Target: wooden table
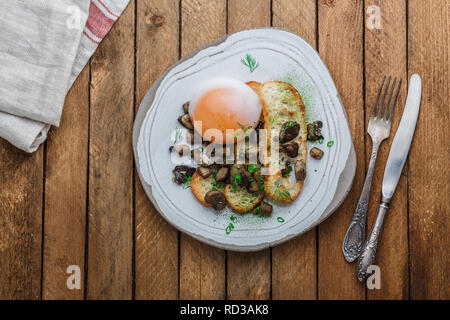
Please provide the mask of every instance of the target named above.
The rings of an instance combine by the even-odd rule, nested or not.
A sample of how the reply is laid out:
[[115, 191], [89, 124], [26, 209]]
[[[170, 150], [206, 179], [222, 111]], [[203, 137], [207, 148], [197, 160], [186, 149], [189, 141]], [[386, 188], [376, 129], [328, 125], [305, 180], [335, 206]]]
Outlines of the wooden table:
[[[132, 0], [122, 16], [102, 43], [68, 94], [60, 127], [52, 129], [45, 145], [32, 155], [25, 154], [0, 140], [0, 298], [15, 299], [225, 299], [449, 299], [449, 213], [450, 209], [449, 170], [449, 2], [445, 0], [365, 0], [249, 0]], [[135, 170], [131, 142], [133, 120], [141, 100], [152, 83], [167, 67], [194, 49], [227, 33], [262, 26], [281, 27], [297, 33], [317, 49], [330, 70], [347, 111], [357, 155], [357, 172], [352, 191], [340, 209], [330, 218], [313, 230], [282, 245], [255, 253], [228, 252], [205, 245], [179, 232], [165, 222], [155, 210], [144, 193]], [[386, 221], [379, 253], [379, 265], [381, 269], [381, 290], [368, 290], [355, 279], [355, 265], [346, 264], [341, 252], [341, 244], [361, 190], [371, 148], [370, 138], [365, 134], [369, 115], [382, 75], [391, 74], [408, 79], [415, 72], [423, 77], [422, 108], [409, 158], [395, 195]], [[375, 174], [367, 224], [372, 225], [391, 139], [382, 145]], [[81, 267], [81, 290], [68, 290], [66, 285], [68, 265]], [[369, 29], [366, 25], [370, 4], [381, 8], [381, 29]], [[406, 86], [403, 86], [393, 128], [395, 133], [406, 97]], [[165, 18], [162, 27], [152, 24], [154, 14]]]

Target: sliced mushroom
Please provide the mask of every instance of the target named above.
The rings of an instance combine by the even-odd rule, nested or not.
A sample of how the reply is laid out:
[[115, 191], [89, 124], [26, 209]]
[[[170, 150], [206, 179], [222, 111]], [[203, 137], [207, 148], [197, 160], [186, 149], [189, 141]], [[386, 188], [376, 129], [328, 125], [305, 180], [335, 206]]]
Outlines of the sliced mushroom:
[[175, 182], [180, 185], [184, 184], [184, 183], [188, 182], [188, 177], [190, 177], [195, 173], [196, 169], [188, 166], [182, 165], [178, 165], [172, 171], [174, 175], [173, 180]]
[[316, 141], [320, 139], [323, 139], [323, 134], [322, 136], [321, 130], [323, 126], [323, 123], [320, 121], [315, 121], [307, 125], [307, 130], [308, 134], [307, 135], [307, 139], [311, 141]]
[[202, 178], [208, 178], [213, 172], [210, 168], [201, 166], [197, 168], [197, 172], [199, 173]]
[[247, 190], [252, 193], [254, 193], [259, 191], [260, 187], [257, 181], [253, 180], [255, 181], [251, 181], [248, 186]]
[[298, 143], [294, 142], [290, 143], [289, 143], [281, 145], [280, 146], [281, 151], [284, 151], [289, 157], [293, 158], [297, 157], [298, 153], [299, 147]]
[[300, 126], [297, 122], [293, 121], [288, 121], [282, 125], [280, 132], [279, 143], [284, 143], [289, 141], [297, 137], [299, 133], [300, 129]]
[[264, 201], [262, 201], [260, 205], [259, 214], [263, 216], [270, 216], [272, 213], [273, 209], [272, 205]]
[[295, 175], [297, 180], [300, 181], [301, 181], [305, 180], [306, 176], [306, 166], [304, 161], [302, 160], [298, 160], [295, 162], [294, 169]]
[[228, 178], [229, 172], [230, 171], [228, 167], [222, 167], [217, 171], [216, 176], [216, 181], [224, 181]]
[[244, 166], [240, 164], [236, 164], [231, 168], [230, 173], [231, 183], [244, 187], [247, 187], [249, 183], [249, 178], [246, 173], [246, 170]]
[[186, 155], [190, 153], [190, 147], [184, 144], [177, 144], [179, 145], [171, 146], [169, 149], [170, 152], [176, 152], [180, 157], [184, 155]]
[[189, 111], [189, 108], [190, 102], [188, 101], [186, 102], [182, 105], [182, 107], [184, 112], [186, 115]]
[[225, 208], [227, 202], [226, 201], [225, 195], [221, 191], [217, 190], [211, 190], [206, 193], [204, 198], [206, 203], [210, 204], [215, 210], [221, 210]]
[[316, 147], [313, 147], [310, 151], [311, 158], [312, 156], [313, 158], [318, 160], [322, 159], [322, 158], [324, 154], [324, 152], [320, 149]]
[[184, 114], [178, 118], [178, 121], [185, 127], [190, 130], [193, 130], [194, 128], [194, 127], [191, 121], [189, 114]]

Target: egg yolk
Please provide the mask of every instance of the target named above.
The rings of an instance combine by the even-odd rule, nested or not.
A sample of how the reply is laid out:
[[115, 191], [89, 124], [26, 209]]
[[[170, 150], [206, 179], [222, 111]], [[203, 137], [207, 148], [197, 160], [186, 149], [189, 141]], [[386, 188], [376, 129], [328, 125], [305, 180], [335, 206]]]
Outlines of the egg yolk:
[[[255, 109], [250, 104], [251, 102], [246, 95], [236, 90], [225, 88], [216, 88], [208, 91], [200, 97], [191, 115], [193, 119], [195, 128], [203, 137], [207, 139], [204, 134], [208, 129], [216, 129], [222, 132], [223, 143], [231, 143], [234, 141], [233, 137], [227, 137], [227, 129], [232, 130], [242, 129], [242, 127], [254, 126], [259, 118], [259, 114], [255, 114]], [[216, 137], [212, 136], [209, 141], [220, 143]], [[201, 121], [201, 129], [197, 122]]]

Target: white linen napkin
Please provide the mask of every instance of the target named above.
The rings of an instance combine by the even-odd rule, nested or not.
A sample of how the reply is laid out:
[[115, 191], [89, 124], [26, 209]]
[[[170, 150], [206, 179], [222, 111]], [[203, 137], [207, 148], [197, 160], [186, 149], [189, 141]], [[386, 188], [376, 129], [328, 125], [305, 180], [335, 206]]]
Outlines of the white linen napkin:
[[125, 8], [130, 0], [11, 0], [0, 2], [0, 136], [19, 148], [27, 152], [34, 152], [46, 138], [51, 125], [58, 127], [66, 94], [81, 71], [101, 41], [106, 35]]

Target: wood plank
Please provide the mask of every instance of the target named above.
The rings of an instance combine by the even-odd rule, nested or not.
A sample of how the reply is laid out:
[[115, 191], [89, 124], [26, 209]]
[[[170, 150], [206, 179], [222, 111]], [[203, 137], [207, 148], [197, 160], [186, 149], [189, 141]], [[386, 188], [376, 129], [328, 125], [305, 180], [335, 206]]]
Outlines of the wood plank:
[[[369, 120], [371, 111], [382, 79], [382, 75], [386, 74], [403, 78], [401, 93], [392, 126], [390, 138], [383, 142], [380, 148], [373, 178], [371, 196], [369, 200], [367, 230], [371, 229], [376, 213], [380, 198], [380, 193], [384, 171], [391, 144], [402, 114], [407, 89], [406, 42], [406, 3], [402, 1], [391, 0], [387, 1], [376, 0], [366, 4], [365, 13], [371, 5], [379, 6], [382, 19], [381, 30], [365, 28], [365, 69], [366, 125]], [[386, 217], [378, 252], [377, 263], [381, 271], [381, 290], [367, 290], [367, 299], [407, 299], [409, 283], [408, 266], [408, 242], [407, 203], [407, 178], [405, 174], [400, 180], [394, 197], [390, 205], [390, 211]], [[366, 167], [368, 167], [372, 149], [372, 145], [369, 135], [366, 139]], [[366, 19], [370, 16], [366, 15]]]
[[[221, 299], [225, 298], [225, 251], [204, 244], [184, 234], [181, 234], [180, 243], [180, 290], [179, 295], [180, 299]], [[209, 0], [182, 0], [182, 28], [181, 51], [182, 57], [193, 50], [221, 36], [225, 35], [226, 31], [226, 0], [211, 1]]]
[[[275, 299], [316, 299], [317, 295], [316, 248], [316, 228], [309, 232], [272, 249], [272, 297]], [[311, 0], [307, 1], [301, 0], [273, 0], [273, 26], [282, 28], [288, 30], [297, 34], [307, 41], [314, 47], [316, 47], [316, 0]]]
[[[227, 299], [270, 299], [271, 276], [270, 249], [249, 253], [227, 251]], [[251, 28], [262, 27], [270, 27], [271, 23], [271, 7], [270, 0], [255, 0], [247, 1], [244, 6], [241, 0], [228, 0], [228, 32], [231, 33]]]
[[40, 291], [42, 235], [42, 214], [44, 146], [41, 146], [34, 154], [27, 154], [17, 149], [4, 140], [0, 139], [0, 265], [1, 269], [0, 276], [0, 299], [40, 299]]
[[262, 27], [270, 27], [271, 23], [271, 0], [249, 0], [244, 3], [240, 0], [228, 0], [228, 33], [232, 33], [243, 30], [248, 29]]
[[[178, 232], [163, 219], [148, 199], [139, 180], [137, 173], [135, 173], [136, 200], [136, 229], [135, 233], [136, 249], [135, 256], [136, 278], [136, 299], [176, 299], [178, 295]], [[151, 85], [164, 70], [179, 59], [179, 0], [162, 1], [154, 0], [137, 1], [137, 20], [136, 77], [136, 112], [143, 97]], [[163, 19], [163, 24], [159, 27], [158, 18]]]
[[90, 122], [89, 169], [88, 260], [88, 268], [87, 299], [132, 299], [133, 211], [133, 159], [131, 141], [134, 107], [134, 2], [130, 2], [125, 11], [102, 42], [91, 60], [91, 99]]
[[409, 76], [415, 73], [421, 75], [423, 82], [422, 105], [409, 158], [409, 182], [410, 274], [411, 280], [410, 295], [411, 299], [450, 299], [450, 276], [448, 270], [450, 263], [449, 244], [450, 198], [448, 159], [450, 148], [448, 138], [450, 134], [449, 93], [449, 29], [449, 2], [445, 0], [425, 1], [409, 0], [408, 48], [408, 70]]
[[357, 171], [353, 187], [349, 195], [340, 208], [332, 216], [319, 226], [318, 299], [363, 299], [365, 295], [364, 286], [360, 284], [356, 278], [354, 264], [348, 264], [343, 257], [341, 246], [361, 191], [365, 173], [364, 157], [365, 149], [364, 140], [365, 132], [364, 128], [363, 79], [363, 36], [364, 16], [362, 2], [358, 0], [347, 1], [321, 0], [319, 4], [319, 52], [330, 71], [346, 110], [357, 156]]
[[[64, 110], [59, 128], [53, 128], [49, 135], [47, 143], [47, 156], [46, 160], [44, 236], [43, 275], [42, 299], [83, 299], [84, 295], [85, 226], [86, 214], [87, 164], [89, 112], [89, 65], [81, 73], [66, 97]], [[69, 276], [66, 272], [69, 265], [78, 265], [81, 271], [81, 288], [72, 290], [67, 289], [66, 281]]]

